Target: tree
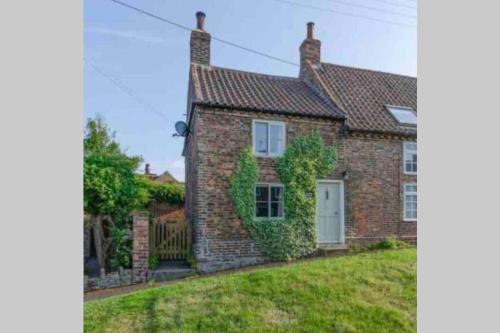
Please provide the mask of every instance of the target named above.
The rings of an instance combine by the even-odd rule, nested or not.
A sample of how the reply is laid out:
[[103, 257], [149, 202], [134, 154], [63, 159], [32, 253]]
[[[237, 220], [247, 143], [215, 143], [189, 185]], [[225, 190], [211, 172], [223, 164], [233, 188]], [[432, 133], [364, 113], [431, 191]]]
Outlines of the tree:
[[88, 119], [85, 130], [84, 141], [84, 212], [90, 216], [90, 225], [93, 230], [97, 258], [100, 267], [105, 269], [113, 243], [113, 235], [124, 234], [116, 230], [123, 230], [125, 222], [132, 210], [142, 207], [148, 202], [148, 192], [134, 174], [143, 159], [139, 156], [128, 156], [121, 150], [120, 146], [115, 140], [115, 133], [111, 132], [100, 116], [93, 119]]

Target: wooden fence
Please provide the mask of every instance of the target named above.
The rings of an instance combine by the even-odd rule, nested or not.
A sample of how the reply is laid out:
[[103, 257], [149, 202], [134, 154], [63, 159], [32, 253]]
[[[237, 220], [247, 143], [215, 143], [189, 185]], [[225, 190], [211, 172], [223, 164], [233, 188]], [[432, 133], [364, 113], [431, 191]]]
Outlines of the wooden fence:
[[161, 260], [185, 260], [190, 252], [191, 248], [191, 231], [188, 223], [185, 220], [172, 222], [168, 221], [162, 221], [155, 219], [150, 225], [150, 255], [156, 255]]

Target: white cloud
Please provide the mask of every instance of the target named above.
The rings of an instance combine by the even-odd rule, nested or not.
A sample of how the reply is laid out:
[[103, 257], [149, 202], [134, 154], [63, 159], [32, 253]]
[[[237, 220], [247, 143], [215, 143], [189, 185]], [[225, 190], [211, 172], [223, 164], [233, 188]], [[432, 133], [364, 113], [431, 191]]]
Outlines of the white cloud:
[[92, 28], [88, 28], [83, 31], [89, 33], [96, 33], [114, 37], [117, 37], [129, 39], [133, 39], [144, 42], [149, 43], [156, 44], [160, 44], [165, 43], [165, 40], [160, 38], [139, 33], [132, 31], [125, 31], [103, 28], [94, 27]]

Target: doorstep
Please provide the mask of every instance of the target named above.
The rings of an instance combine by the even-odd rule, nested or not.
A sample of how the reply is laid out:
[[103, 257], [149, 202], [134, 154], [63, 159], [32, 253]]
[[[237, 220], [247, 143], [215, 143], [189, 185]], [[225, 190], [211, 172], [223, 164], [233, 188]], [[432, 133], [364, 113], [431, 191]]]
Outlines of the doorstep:
[[348, 245], [344, 244], [332, 243], [322, 243], [324, 244], [319, 244], [317, 252], [318, 255], [327, 256], [331, 256], [347, 254], [349, 249]]
[[346, 250], [348, 249], [348, 245], [344, 244], [332, 243], [323, 243], [318, 245], [320, 249], [331, 250]]

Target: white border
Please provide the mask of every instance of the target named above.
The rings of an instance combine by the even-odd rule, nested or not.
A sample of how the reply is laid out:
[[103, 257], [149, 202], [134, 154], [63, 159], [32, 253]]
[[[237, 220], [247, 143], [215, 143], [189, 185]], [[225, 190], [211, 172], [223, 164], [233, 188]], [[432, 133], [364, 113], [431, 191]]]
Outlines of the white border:
[[344, 181], [342, 180], [322, 179], [316, 180], [316, 208], [315, 215], [316, 227], [318, 222], [317, 217], [318, 207], [319, 203], [318, 196], [319, 198], [318, 191], [318, 185], [322, 183], [329, 184], [339, 184], [340, 190], [340, 242], [326, 242], [320, 243], [318, 240], [318, 245], [339, 244], [345, 244], [345, 217], [344, 194]]
[[[273, 158], [282, 156], [286, 148], [286, 123], [281, 121], [266, 120], [256, 119], [252, 119], [252, 150], [255, 156]], [[256, 151], [255, 142], [256, 135], [255, 134], [255, 122], [265, 123], [269, 124], [268, 125], [268, 136], [267, 134], [268, 141], [268, 153], [266, 154], [260, 153]], [[274, 154], [270, 153], [270, 125], [274, 125], [282, 125], [283, 129], [282, 134], [283, 148], [280, 154]]]

